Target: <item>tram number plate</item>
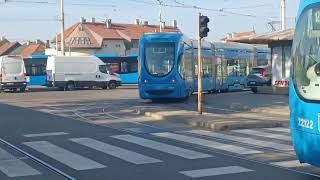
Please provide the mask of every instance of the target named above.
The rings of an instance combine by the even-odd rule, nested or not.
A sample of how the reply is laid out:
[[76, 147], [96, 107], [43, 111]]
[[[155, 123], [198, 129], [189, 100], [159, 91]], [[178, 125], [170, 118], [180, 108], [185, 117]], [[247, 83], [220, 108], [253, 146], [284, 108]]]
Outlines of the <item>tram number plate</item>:
[[301, 126], [299, 127], [310, 129], [314, 129], [314, 122], [312, 120], [308, 120], [301, 118], [299, 118], [298, 121], [298, 126]]

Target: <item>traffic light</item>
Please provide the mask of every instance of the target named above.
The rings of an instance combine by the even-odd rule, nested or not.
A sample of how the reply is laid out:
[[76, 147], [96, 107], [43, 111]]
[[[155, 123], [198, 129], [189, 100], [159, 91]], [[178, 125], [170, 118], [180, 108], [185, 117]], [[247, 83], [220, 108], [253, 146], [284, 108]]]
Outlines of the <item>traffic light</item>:
[[208, 36], [208, 32], [211, 30], [208, 28], [208, 24], [210, 21], [210, 19], [206, 16], [201, 15], [199, 18], [199, 34], [201, 38], [207, 37]]

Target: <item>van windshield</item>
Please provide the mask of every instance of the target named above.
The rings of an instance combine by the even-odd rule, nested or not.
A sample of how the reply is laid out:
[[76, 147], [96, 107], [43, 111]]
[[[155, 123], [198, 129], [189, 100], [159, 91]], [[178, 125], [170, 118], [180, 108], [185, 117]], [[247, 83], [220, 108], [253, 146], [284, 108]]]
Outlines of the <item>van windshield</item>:
[[5, 62], [7, 63], [3, 63], [3, 67], [2, 68], [3, 74], [20, 74], [22, 71], [22, 66], [21, 62]]
[[102, 74], [103, 73], [107, 74], [109, 70], [110, 69], [106, 66], [108, 65], [99, 65], [99, 70]]

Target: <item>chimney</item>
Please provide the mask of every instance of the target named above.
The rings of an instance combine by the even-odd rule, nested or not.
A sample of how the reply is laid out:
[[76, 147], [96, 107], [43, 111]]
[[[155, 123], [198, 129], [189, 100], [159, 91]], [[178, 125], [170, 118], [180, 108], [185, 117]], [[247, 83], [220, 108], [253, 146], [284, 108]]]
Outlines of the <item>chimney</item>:
[[148, 26], [148, 21], [144, 21], [144, 26]]
[[27, 46], [31, 45], [31, 42], [28, 40], [26, 44], [27, 44]]
[[82, 18], [81, 16], [80, 21], [81, 24], [86, 23], [86, 20], [83, 16]]
[[174, 29], [177, 29], [177, 20], [173, 20], [172, 23], [172, 25]]
[[92, 17], [91, 19], [91, 23], [95, 23], [95, 17]]
[[50, 48], [50, 40], [46, 40], [46, 46], [45, 44], [46, 48]]
[[111, 19], [107, 19], [106, 21], [106, 25], [108, 29], [111, 29], [112, 27], [112, 20]]
[[136, 19], [134, 24], [137, 25], [141, 24], [140, 23], [140, 20], [138, 19]]

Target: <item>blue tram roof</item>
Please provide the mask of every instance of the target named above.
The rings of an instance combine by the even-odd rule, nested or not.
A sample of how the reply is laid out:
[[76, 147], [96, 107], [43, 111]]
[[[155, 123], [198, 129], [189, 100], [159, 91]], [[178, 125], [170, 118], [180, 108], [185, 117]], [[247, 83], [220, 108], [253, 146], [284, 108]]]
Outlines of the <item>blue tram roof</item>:
[[95, 54], [93, 55], [99, 58], [102, 57], [120, 57], [116, 54]]
[[30, 58], [35, 59], [46, 59], [50, 56], [46, 55], [31, 55]]
[[320, 2], [320, 0], [301, 0], [300, 3], [300, 5], [298, 13], [298, 17], [299, 17], [305, 8], [310, 5], [316, 3]]

